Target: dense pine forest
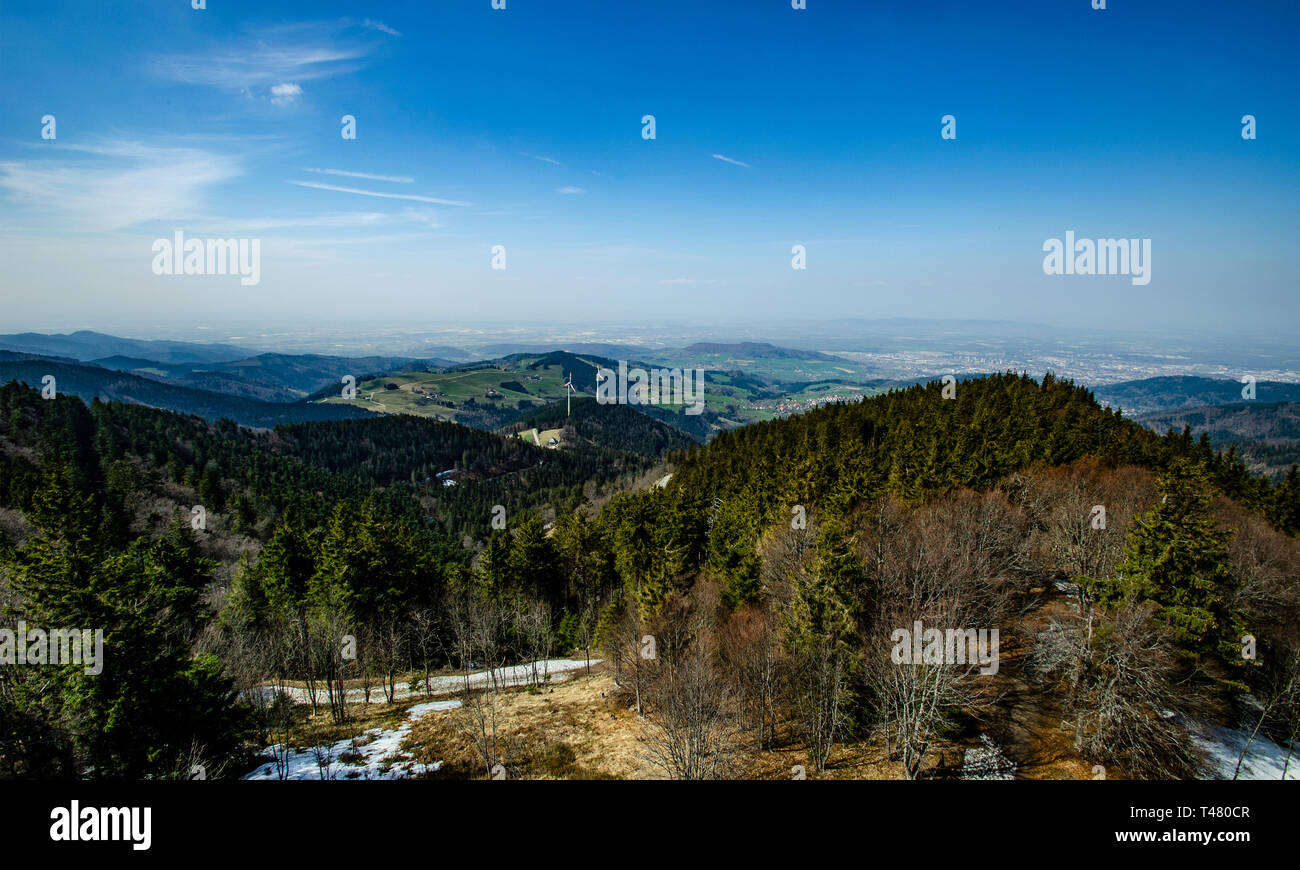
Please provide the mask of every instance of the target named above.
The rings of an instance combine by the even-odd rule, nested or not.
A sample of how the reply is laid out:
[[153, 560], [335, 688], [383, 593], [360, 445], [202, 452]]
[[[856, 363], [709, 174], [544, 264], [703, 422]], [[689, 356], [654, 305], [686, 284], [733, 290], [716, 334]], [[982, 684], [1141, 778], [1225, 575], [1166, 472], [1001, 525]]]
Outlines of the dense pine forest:
[[676, 491], [694, 516], [706, 515], [725, 530], [708, 554], [709, 565], [724, 572], [741, 600], [757, 594], [752, 572], [736, 568], [750, 560], [759, 534], [783, 517], [788, 521], [793, 505], [813, 505], [837, 515], [888, 494], [911, 506], [963, 487], [982, 491], [1034, 466], [1061, 466], [1089, 456], [1110, 467], [1133, 465], [1161, 472], [1178, 464], [1192, 465], [1217, 491], [1248, 506], [1288, 535], [1300, 530], [1300, 482], [1294, 469], [1278, 484], [1250, 475], [1232, 451], [1216, 455], [1206, 437], [1194, 442], [1186, 431], [1160, 436], [1097, 405], [1089, 391], [1047, 376], [1040, 384], [1025, 376], [1006, 375], [963, 382], [947, 400], [938, 381], [856, 403], [838, 404], [780, 421], [760, 423], [719, 435], [707, 448], [674, 457], [678, 465]]
[[504, 427], [504, 431], [515, 433], [533, 428], [544, 430], [565, 427], [567, 439], [577, 438], [609, 448], [658, 458], [667, 451], [684, 449], [695, 442], [673, 426], [663, 424], [631, 407], [623, 405], [601, 405], [594, 398], [582, 396], [573, 400], [571, 410], [563, 403], [556, 403], [526, 414]]
[[[346, 721], [345, 689], [356, 685], [390, 700], [436, 673], [596, 652], [609, 660], [626, 703], [644, 716], [646, 749], [670, 777], [742, 776], [744, 753], [797, 744], [815, 770], [833, 769], [847, 742], [877, 740], [909, 779], [937, 774], [939, 740], [1007, 712], [998, 686], [972, 669], [891, 663], [892, 632], [919, 622], [961, 629], [1001, 629], [1010, 672], [1072, 723], [1077, 753], [1132, 777], [1195, 777], [1204, 765], [1186, 735], [1193, 720], [1242, 721], [1282, 741], [1300, 729], [1299, 481], [1295, 470], [1273, 483], [1184, 431], [1160, 436], [1102, 407], [1073, 383], [1005, 374], [943, 387], [936, 382], [723, 433], [702, 447], [632, 409], [577, 402], [569, 421], [561, 404], [536, 413], [526, 426], [570, 426], [572, 449], [544, 450], [506, 436], [410, 417], [301, 423], [257, 431], [133, 405], [43, 398], [20, 383], [0, 386], [0, 594], [4, 625], [103, 627], [106, 669], [94, 677], [76, 667], [6, 666], [0, 677], [0, 776], [58, 778], [183, 778], [198, 764], [214, 776], [239, 776], [259, 747], [288, 741], [296, 717], [278, 687], [305, 686], [316, 714]], [[493, 699], [474, 703], [478, 776], [511, 759], [495, 735]], [[632, 486], [651, 472], [673, 471], [666, 486]]]

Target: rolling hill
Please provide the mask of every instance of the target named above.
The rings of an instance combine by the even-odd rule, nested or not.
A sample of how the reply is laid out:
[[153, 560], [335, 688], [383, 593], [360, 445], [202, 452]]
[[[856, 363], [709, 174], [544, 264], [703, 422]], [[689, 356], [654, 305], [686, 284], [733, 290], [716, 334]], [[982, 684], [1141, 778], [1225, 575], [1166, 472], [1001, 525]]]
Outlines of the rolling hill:
[[[637, 346], [590, 342], [567, 345], [567, 349], [502, 342], [479, 350], [511, 352], [494, 360], [460, 361], [471, 354], [455, 348], [428, 346], [428, 352], [444, 352], [440, 357], [383, 356], [339, 357], [316, 354], [263, 353], [249, 356], [239, 347], [191, 342], [126, 339], [91, 331], [52, 336], [29, 333], [0, 337], [0, 347], [11, 346], [17, 355], [60, 356], [65, 363], [95, 366], [159, 384], [259, 403], [292, 403], [304, 399], [316, 405], [351, 405], [358, 411], [414, 414], [494, 431], [524, 414], [564, 399], [563, 380], [570, 375], [580, 394], [595, 395], [595, 376], [599, 367], [617, 368], [621, 358], [631, 367], [705, 369], [705, 409], [701, 415], [686, 415], [682, 407], [666, 404], [637, 410], [698, 440], [707, 440], [720, 432], [842, 401], [855, 401], [882, 391], [886, 384], [855, 362], [830, 355], [755, 342], [730, 343], [699, 342], [684, 348], [651, 350]], [[200, 408], [203, 416], [231, 412], [250, 426], [304, 419], [302, 412], [290, 411], [278, 418], [254, 406], [219, 405], [193, 394], [171, 392], [127, 380], [105, 388], [106, 376], [81, 373], [75, 381], [79, 394], [115, 396], [183, 411]], [[356, 398], [343, 398], [341, 378], [347, 374], [358, 378]], [[322, 420], [338, 416], [333, 412], [320, 412]]]
[[293, 401], [339, 383], [343, 375], [364, 376], [415, 365], [439, 368], [453, 364], [446, 360], [419, 360], [408, 357], [339, 357], [311, 354], [262, 353], [258, 355], [229, 361], [200, 364], [188, 363], [171, 363], [117, 355], [91, 361], [98, 365], [148, 377], [163, 378], [178, 384], [271, 401]]
[[683, 353], [690, 355], [704, 355], [722, 358], [735, 358], [752, 360], [763, 359], [790, 359], [843, 362], [842, 358], [818, 352], [779, 347], [763, 342], [718, 343], [713, 342], [696, 342], [682, 349]]
[[267, 428], [283, 423], [316, 420], [337, 420], [364, 417], [365, 413], [357, 409], [303, 402], [271, 402], [203, 390], [86, 364], [79, 364], [54, 358], [0, 351], [0, 383], [15, 381], [40, 388], [46, 375], [54, 376], [57, 393], [77, 396], [88, 403], [96, 398], [102, 401], [116, 400], [195, 415], [211, 421], [226, 418], [245, 426]]
[[1214, 447], [1221, 449], [1232, 447], [1254, 474], [1262, 474], [1275, 479], [1285, 475], [1293, 464], [1300, 463], [1300, 402], [1261, 402], [1255, 401], [1155, 412], [1138, 416], [1136, 420], [1162, 434], [1171, 428], [1178, 432], [1189, 426], [1194, 437], [1207, 432]]
[[99, 358], [118, 356], [180, 364], [189, 363], [209, 363], [241, 359], [248, 356], [248, 350], [233, 345], [165, 340], [146, 340], [123, 338], [87, 330], [72, 333], [48, 335], [36, 333], [0, 335], [0, 349], [40, 355], [68, 357], [83, 361]]
[[[1098, 401], [1122, 409], [1126, 416], [1138, 416], [1159, 411], [1238, 403], [1243, 400], [1243, 384], [1234, 380], [1192, 376], [1166, 376], [1117, 383], [1096, 387], [1092, 390]], [[1300, 384], [1266, 381], [1256, 383], [1255, 402], [1289, 402], [1300, 401]]]
[[594, 398], [578, 397], [573, 400], [571, 413], [566, 411], [566, 403], [562, 401], [524, 414], [500, 430], [504, 434], [514, 434], [535, 428], [540, 431], [556, 429], [565, 430], [564, 446], [569, 449], [576, 443], [589, 444], [650, 457], [662, 457], [667, 451], [683, 449], [698, 441], [671, 424], [657, 420], [629, 406], [619, 405], [601, 405]]

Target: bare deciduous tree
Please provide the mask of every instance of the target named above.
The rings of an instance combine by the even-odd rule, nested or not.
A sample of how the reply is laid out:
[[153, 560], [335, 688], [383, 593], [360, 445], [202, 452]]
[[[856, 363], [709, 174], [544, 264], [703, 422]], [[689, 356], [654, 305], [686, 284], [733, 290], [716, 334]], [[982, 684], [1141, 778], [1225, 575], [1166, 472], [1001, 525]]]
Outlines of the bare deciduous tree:
[[[503, 642], [510, 615], [498, 601], [472, 592], [450, 598], [449, 603], [449, 617], [456, 659], [464, 675], [461, 697], [462, 705], [457, 714], [462, 730], [470, 739], [484, 764], [488, 776], [502, 760], [502, 743], [499, 731], [499, 703], [505, 686], [501, 672], [506, 662], [506, 649]], [[470, 678], [471, 672], [476, 667], [486, 670], [483, 687], [473, 687]]]
[[878, 505], [864, 533], [869, 577], [863, 591], [863, 683], [873, 702], [876, 728], [884, 734], [887, 756], [899, 755], [907, 778], [919, 777], [940, 728], [956, 710], [975, 711], [992, 702], [979, 664], [965, 647], [961, 661], [894, 661], [895, 631], [905, 630], [910, 638], [919, 622], [924, 629], [961, 632], [1000, 629], [1025, 564], [1017, 528], [1024, 525], [1003, 494], [959, 492], [903, 515], [897, 505]]
[[759, 751], [770, 749], [775, 741], [784, 683], [788, 676], [788, 663], [781, 645], [779, 628], [769, 603], [750, 606], [734, 613], [721, 630], [720, 652], [724, 669], [730, 678], [742, 721], [753, 737], [755, 746]]
[[1155, 778], [1176, 778], [1194, 776], [1204, 761], [1192, 745], [1184, 723], [1190, 715], [1204, 715], [1208, 708], [1198, 694], [1181, 679], [1181, 669], [1166, 630], [1153, 618], [1153, 604], [1125, 604], [1111, 610], [1097, 611], [1094, 631], [1089, 635], [1083, 616], [1054, 621], [1038, 641], [1033, 657], [1035, 671], [1064, 678], [1076, 724], [1076, 748], [1090, 757], [1121, 764], [1131, 775]]
[[738, 734], [735, 722], [733, 694], [719, 667], [717, 641], [711, 617], [697, 601], [690, 607], [679, 598], [668, 603], [665, 616], [655, 629], [659, 642], [656, 658], [645, 672], [645, 690], [649, 710], [641, 738], [652, 762], [672, 778], [690, 780], [728, 778], [732, 773]]

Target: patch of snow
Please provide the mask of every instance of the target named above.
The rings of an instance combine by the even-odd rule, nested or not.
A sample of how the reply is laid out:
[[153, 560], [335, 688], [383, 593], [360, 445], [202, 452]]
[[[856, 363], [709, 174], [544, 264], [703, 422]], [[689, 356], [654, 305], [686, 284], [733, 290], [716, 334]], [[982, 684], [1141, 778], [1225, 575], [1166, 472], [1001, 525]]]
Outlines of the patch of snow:
[[1001, 747], [986, 734], [980, 733], [981, 746], [966, 748], [963, 760], [962, 778], [966, 780], [1009, 780], [1014, 778], [1016, 766], [1002, 751]]
[[[1240, 780], [1282, 780], [1285, 767], [1287, 781], [1300, 780], [1300, 745], [1295, 745], [1288, 764], [1288, 750], [1259, 733], [1251, 740], [1249, 730], [1227, 728], [1210, 723], [1198, 722], [1189, 727], [1193, 742], [1209, 756], [1211, 764], [1210, 778], [1225, 780], [1236, 778]], [[1249, 739], [1249, 748], [1241, 762], [1240, 772], [1236, 773], [1238, 762]]]
[[[242, 779], [249, 780], [295, 780], [344, 779], [383, 780], [404, 779], [441, 769], [441, 761], [430, 764], [421, 763], [407, 757], [400, 747], [411, 729], [411, 723], [431, 712], [451, 710], [461, 706], [460, 700], [444, 700], [415, 705], [408, 712], [408, 721], [395, 729], [369, 729], [361, 736], [372, 738], [363, 744], [361, 739], [343, 739], [328, 747], [312, 747], [302, 750], [289, 749], [286, 756], [284, 744], [278, 744], [267, 748], [263, 753], [282, 760], [263, 764]], [[282, 778], [279, 771], [282, 764], [287, 774]]]
[[[586, 668], [586, 660], [548, 659], [535, 662], [466, 674], [444, 675], [430, 677], [430, 691], [425, 693], [423, 679], [416, 680], [417, 690], [412, 693], [408, 684], [395, 686], [394, 700], [399, 701], [415, 697], [453, 694], [466, 688], [479, 689], [490, 686], [494, 675], [497, 685], [507, 687], [534, 683], [557, 682], [569, 679], [569, 672]], [[310, 703], [310, 697], [307, 688], [285, 687], [284, 694], [294, 703]], [[346, 689], [345, 703], [366, 703], [364, 688]], [[387, 703], [383, 687], [376, 685], [371, 687], [369, 703], [376, 704]], [[281, 689], [276, 686], [261, 686], [263, 695], [269, 702]], [[316, 688], [317, 703], [325, 703], [329, 696], [323, 688]], [[602, 659], [591, 659], [591, 665], [599, 664]]]
[[428, 702], [411, 707], [408, 712], [408, 717], [412, 720], [417, 720], [429, 712], [444, 711], [458, 708], [462, 706], [462, 700], [445, 700], [439, 701]]

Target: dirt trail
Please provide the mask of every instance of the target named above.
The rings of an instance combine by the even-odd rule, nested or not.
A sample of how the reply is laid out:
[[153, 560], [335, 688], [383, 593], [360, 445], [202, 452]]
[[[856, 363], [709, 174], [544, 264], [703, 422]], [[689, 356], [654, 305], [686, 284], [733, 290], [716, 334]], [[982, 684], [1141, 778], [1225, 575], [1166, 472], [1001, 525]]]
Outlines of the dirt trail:
[[994, 687], [999, 696], [997, 710], [986, 730], [1017, 766], [1016, 779], [1093, 779], [1092, 764], [1080, 756], [1073, 746], [1073, 727], [1061, 699], [1034, 686], [1026, 672], [1027, 660], [1038, 632], [1044, 630], [1053, 615], [1064, 615], [1072, 605], [1067, 595], [1052, 591], [1044, 592], [1042, 606], [1022, 618], [1012, 637], [1004, 638], [1000, 654], [1000, 666]]

